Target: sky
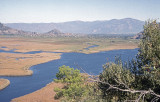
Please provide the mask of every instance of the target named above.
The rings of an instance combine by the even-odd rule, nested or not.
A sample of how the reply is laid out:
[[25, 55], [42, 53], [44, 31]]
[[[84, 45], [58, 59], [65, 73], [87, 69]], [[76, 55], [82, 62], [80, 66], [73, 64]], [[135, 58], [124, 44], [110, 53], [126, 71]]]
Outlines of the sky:
[[159, 21], [160, 15], [160, 0], [0, 0], [0, 22], [5, 23], [42, 23], [57, 22], [55, 23], [62, 22], [73, 21], [78, 20], [85, 21], [106, 20], [116, 19], [131, 18], [138, 19], [144, 21], [145, 21], [149, 19], [158, 19]]

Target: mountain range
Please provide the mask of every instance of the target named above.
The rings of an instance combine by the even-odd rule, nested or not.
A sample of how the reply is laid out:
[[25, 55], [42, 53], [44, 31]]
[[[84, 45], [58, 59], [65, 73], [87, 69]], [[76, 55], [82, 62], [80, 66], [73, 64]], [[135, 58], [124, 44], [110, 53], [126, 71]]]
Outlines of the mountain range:
[[93, 22], [85, 21], [74, 21], [59, 23], [6, 23], [5, 25], [12, 28], [20, 30], [33, 32], [44, 33], [52, 31], [53, 29], [57, 29], [65, 33], [83, 34], [135, 34], [141, 32], [143, 30], [143, 26], [145, 22], [135, 19], [129, 18], [126, 18], [122, 19], [116, 19], [101, 21], [91, 21]]
[[48, 32], [44, 33], [40, 33], [27, 31], [19, 30], [5, 26], [4, 24], [0, 23], [0, 35], [13, 35], [28, 36], [46, 36], [50, 37], [61, 36], [73, 36], [73, 34], [67, 33], [63, 33], [57, 29], [54, 29]]

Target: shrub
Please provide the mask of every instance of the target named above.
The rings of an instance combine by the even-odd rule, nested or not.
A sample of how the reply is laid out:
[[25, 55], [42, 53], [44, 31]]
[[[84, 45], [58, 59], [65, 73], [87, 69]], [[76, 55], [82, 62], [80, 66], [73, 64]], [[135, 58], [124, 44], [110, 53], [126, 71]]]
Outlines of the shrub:
[[55, 97], [57, 99], [63, 96], [63, 100], [73, 101], [81, 99], [83, 97], [88, 94], [88, 88], [89, 90], [87, 83], [85, 83], [85, 79], [86, 79], [85, 77], [81, 75], [79, 70], [71, 68], [68, 66], [63, 65], [63, 67], [62, 65], [59, 69], [59, 71], [56, 75], [57, 79], [54, 79], [55, 82], [59, 82], [64, 83], [65, 86], [61, 89], [59, 88], [55, 88], [55, 90], [57, 93]]

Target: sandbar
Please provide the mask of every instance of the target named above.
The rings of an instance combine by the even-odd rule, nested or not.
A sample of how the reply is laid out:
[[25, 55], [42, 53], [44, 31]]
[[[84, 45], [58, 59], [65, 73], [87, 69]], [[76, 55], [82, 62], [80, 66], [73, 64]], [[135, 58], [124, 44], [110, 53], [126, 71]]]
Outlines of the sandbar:
[[1, 90], [7, 87], [10, 83], [11, 82], [7, 79], [2, 79], [1, 77], [0, 82], [0, 90]]
[[20, 97], [14, 99], [13, 98], [11, 102], [59, 102], [60, 100], [53, 99], [55, 98], [53, 97], [57, 94], [56, 93], [54, 90], [55, 86], [56, 87], [62, 88], [64, 85], [60, 83], [50, 82], [52, 83], [50, 83], [43, 88], [38, 90], [34, 92]]

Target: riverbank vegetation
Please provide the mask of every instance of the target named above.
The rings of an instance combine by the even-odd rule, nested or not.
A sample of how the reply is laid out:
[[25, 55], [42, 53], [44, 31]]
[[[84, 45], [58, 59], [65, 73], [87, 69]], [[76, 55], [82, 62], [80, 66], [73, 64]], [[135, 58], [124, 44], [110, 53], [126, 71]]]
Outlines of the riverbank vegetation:
[[55, 79], [55, 82], [60, 82], [65, 84], [65, 86], [61, 89], [54, 89], [57, 90], [56, 98], [60, 97], [63, 102], [67, 101], [78, 102], [116, 102], [120, 101], [120, 102], [124, 101], [128, 102], [132, 101], [137, 102], [156, 102], [160, 100], [160, 24], [155, 21], [147, 21], [144, 27], [143, 37], [141, 40], [139, 47], [140, 47], [139, 52], [137, 55], [137, 59], [135, 60], [130, 61], [126, 63], [122, 63], [122, 61], [118, 59], [115, 60], [115, 63], [106, 63], [103, 67], [103, 71], [97, 76], [89, 75], [88, 73], [88, 78], [81, 77], [79, 72], [76, 68], [75, 70], [71, 68], [65, 66], [59, 67], [59, 71], [56, 75], [57, 79]]
[[[112, 50], [121, 49], [132, 49], [137, 48], [138, 42], [139, 41], [135, 39], [131, 39], [131, 35], [119, 35], [115, 36], [109, 35], [108, 36], [104, 35], [95, 35], [81, 36], [61, 37], [44, 38], [38, 37], [22, 37], [2, 35], [0, 37], [0, 50], [2, 50], [0, 54], [0, 59], [1, 63], [0, 70], [0, 75], [3, 76], [17, 76], [32, 75], [32, 71], [28, 70], [31, 66], [60, 58], [61, 53], [66, 52], [70, 52], [91, 53], [95, 53], [95, 52]], [[41, 53], [36, 53], [30, 54], [25, 52], [30, 52], [32, 51], [41, 51]], [[96, 47], [85, 49], [86, 48], [93, 45], [97, 45]], [[53, 52], [60, 52], [58, 53], [51, 53]], [[9, 51], [7, 52], [4, 51]]]
[[[136, 39], [130, 39], [133, 37], [130, 35], [102, 35], [88, 35], [64, 37], [37, 37], [25, 36], [7, 35], [3, 34], [5, 35], [0, 35], [0, 76], [21, 76], [32, 75], [33, 73], [29, 68], [34, 65], [47, 62], [53, 60], [60, 59], [60, 55], [64, 52], [75, 52], [86, 53], [86, 54], [98, 52], [103, 51], [113, 50], [120, 49], [133, 49], [138, 47], [138, 40]], [[84, 49], [94, 45], [98, 45], [96, 46], [98, 47], [94, 48]], [[26, 53], [32, 51], [39, 52], [37, 53]], [[60, 52], [58, 53], [52, 53], [54, 52]]]
[[[7, 36], [0, 36], [0, 46], [4, 46], [7, 48], [2, 48], [0, 49], [8, 50], [17, 49], [14, 51], [20, 52], [39, 51], [44, 51], [61, 52], [77, 52], [88, 53], [92, 53], [96, 52], [112, 50], [119, 49], [133, 49], [138, 47], [138, 41], [140, 40], [134, 39], [130, 39], [133, 38], [129, 35], [112, 35], [114, 36], [108, 35], [103, 35], [103, 37], [100, 33], [99, 35], [78, 36], [62, 37], [41, 38], [33, 37], [12, 37], [5, 35]], [[90, 48], [89, 50], [85, 50], [83, 49], [93, 45], [99, 45], [95, 48]]]

